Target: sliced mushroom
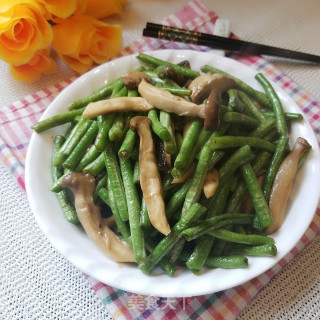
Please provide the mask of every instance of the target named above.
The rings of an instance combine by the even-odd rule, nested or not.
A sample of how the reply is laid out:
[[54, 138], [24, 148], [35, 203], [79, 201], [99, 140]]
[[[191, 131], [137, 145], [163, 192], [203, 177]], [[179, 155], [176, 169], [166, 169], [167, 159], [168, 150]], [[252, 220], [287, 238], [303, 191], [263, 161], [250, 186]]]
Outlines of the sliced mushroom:
[[205, 194], [206, 198], [211, 198], [215, 193], [219, 185], [219, 176], [218, 172], [216, 168], [213, 168], [207, 172], [203, 188], [204, 196]]
[[220, 125], [220, 92], [218, 89], [214, 88], [211, 91], [205, 104], [205, 108], [204, 129], [207, 130], [218, 130], [218, 129]]
[[208, 97], [210, 93], [214, 88], [221, 92], [226, 91], [230, 89], [236, 88], [236, 82], [231, 78], [225, 75], [221, 74], [217, 74], [207, 73], [196, 78], [189, 84], [188, 89], [192, 90], [191, 98], [192, 102], [197, 103], [201, 103]]
[[282, 162], [277, 172], [273, 185], [270, 197], [269, 204], [270, 212], [273, 218], [273, 224], [266, 230], [269, 235], [277, 231], [281, 226], [285, 216], [285, 210], [286, 206], [294, 179], [297, 171], [300, 159], [309, 151], [311, 147], [306, 139], [299, 137], [296, 141], [291, 152], [290, 152]]
[[155, 155], [155, 149], [150, 126], [151, 123], [149, 118], [142, 116], [136, 116], [131, 119], [130, 124], [131, 129], [137, 131], [140, 137], [139, 156], [140, 178], [140, 183], [147, 209], [151, 224], [160, 232], [165, 235], [168, 235], [171, 230], [166, 215], [161, 183], [160, 176]]
[[204, 119], [205, 115], [204, 104], [198, 105], [192, 102], [188, 101], [181, 97], [171, 94], [171, 93], [160, 88], [158, 88], [142, 80], [139, 85], [138, 90], [142, 97], [145, 98], [148, 103], [156, 108], [169, 112], [177, 114], [181, 116], [190, 116], [199, 117]]
[[127, 89], [137, 89], [138, 87], [138, 86], [142, 80], [143, 79], [149, 83], [152, 83], [152, 80], [150, 76], [145, 73], [141, 71], [131, 71], [133, 72], [129, 72], [121, 77]]
[[134, 256], [132, 250], [129, 245], [118, 237], [108, 226], [109, 220], [102, 218], [99, 207], [94, 204], [93, 198], [93, 194], [95, 186], [95, 180], [93, 176], [89, 174], [77, 173], [72, 173], [63, 178], [62, 183], [62, 187], [70, 187], [74, 195], [75, 201], [75, 206], [78, 217], [84, 229], [88, 236], [108, 257], [117, 262], [134, 262]]
[[95, 102], [89, 103], [82, 115], [83, 118], [90, 118], [109, 113], [113, 112], [140, 111], [148, 111], [154, 108], [144, 98], [140, 97], [119, 97], [117, 98], [113, 98], [99, 101]]

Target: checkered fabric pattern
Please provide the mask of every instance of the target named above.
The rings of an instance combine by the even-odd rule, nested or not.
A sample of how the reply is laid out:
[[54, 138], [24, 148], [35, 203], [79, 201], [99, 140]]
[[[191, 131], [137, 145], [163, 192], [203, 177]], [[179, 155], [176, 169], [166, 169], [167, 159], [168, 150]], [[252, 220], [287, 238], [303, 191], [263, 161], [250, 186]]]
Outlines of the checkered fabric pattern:
[[[84, 275], [91, 286], [108, 310], [114, 319], [231, 319], [236, 318], [249, 302], [303, 249], [320, 233], [320, 211], [318, 207], [313, 220], [308, 229], [294, 248], [271, 269], [257, 277], [239, 286], [220, 292], [208, 295], [186, 298], [165, 298], [142, 296], [114, 288], [99, 282], [91, 277]], [[21, 187], [25, 190], [24, 179], [24, 169], [26, 154], [32, 132], [30, 127], [39, 120], [44, 111], [61, 90], [70, 84], [75, 78], [69, 79], [30, 95], [5, 107], [0, 110], [0, 158], [9, 169]], [[312, 99], [306, 92], [283, 73], [262, 57], [242, 57], [237, 60], [247, 65], [266, 75], [275, 82], [291, 96], [303, 112], [311, 125], [320, 142], [320, 104]], [[167, 18], [162, 22], [170, 25], [210, 33], [213, 29], [217, 16], [214, 12], [208, 11], [199, 0], [193, 0], [179, 11]], [[122, 55], [143, 51], [169, 48], [174, 49], [192, 49], [206, 52], [208, 48], [191, 45], [172, 43], [154, 39], [141, 38], [123, 50]]]

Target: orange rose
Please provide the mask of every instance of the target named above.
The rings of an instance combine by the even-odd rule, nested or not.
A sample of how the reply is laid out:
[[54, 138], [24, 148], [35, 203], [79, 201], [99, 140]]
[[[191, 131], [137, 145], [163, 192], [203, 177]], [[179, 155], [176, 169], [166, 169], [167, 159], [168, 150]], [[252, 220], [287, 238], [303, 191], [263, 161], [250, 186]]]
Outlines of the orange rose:
[[113, 14], [117, 14], [122, 12], [123, 10], [124, 4], [126, 4], [128, 0], [87, 0], [87, 8], [85, 12], [85, 14], [87, 14], [98, 19], [106, 17]]
[[84, 15], [75, 15], [54, 26], [53, 29], [54, 38], [53, 36], [52, 46], [59, 56], [64, 61], [74, 70], [79, 73], [83, 73], [87, 71], [92, 67], [94, 63], [101, 64], [115, 57], [121, 49], [122, 45], [122, 31], [120, 25], [110, 25], [91, 17]]
[[50, 48], [37, 51], [28, 63], [21, 65], [17, 66], [11, 65], [10, 67], [10, 71], [12, 75], [15, 79], [20, 80], [26, 82], [32, 82], [38, 80], [41, 74], [50, 74], [56, 71], [56, 64], [54, 60], [50, 56]]
[[52, 39], [52, 28], [42, 15], [43, 13], [42, 8], [37, 1], [29, 0], [24, 0], [22, 5], [19, 0], [2, 0], [0, 6], [0, 58], [10, 64], [14, 65], [25, 64], [31, 59], [36, 51], [46, 48], [49, 46]]
[[86, 1], [84, 0], [37, 0], [44, 4], [44, 5], [48, 12], [52, 15], [51, 19], [54, 21], [60, 21], [55, 17], [63, 19], [67, 18], [73, 14], [83, 13], [85, 11], [86, 7]]

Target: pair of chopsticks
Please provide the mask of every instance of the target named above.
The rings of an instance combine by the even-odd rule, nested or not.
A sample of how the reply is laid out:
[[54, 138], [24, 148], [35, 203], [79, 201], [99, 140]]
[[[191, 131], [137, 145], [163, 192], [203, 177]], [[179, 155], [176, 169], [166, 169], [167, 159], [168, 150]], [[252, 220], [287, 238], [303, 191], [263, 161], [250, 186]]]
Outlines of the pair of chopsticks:
[[316, 63], [320, 63], [320, 56], [271, 46], [245, 41], [229, 38], [193, 31], [147, 22], [146, 27], [143, 31], [143, 36], [166, 40], [171, 41], [180, 42], [205, 46], [216, 49], [229, 50], [238, 54], [249, 55], [268, 55], [290, 59], [301, 60]]

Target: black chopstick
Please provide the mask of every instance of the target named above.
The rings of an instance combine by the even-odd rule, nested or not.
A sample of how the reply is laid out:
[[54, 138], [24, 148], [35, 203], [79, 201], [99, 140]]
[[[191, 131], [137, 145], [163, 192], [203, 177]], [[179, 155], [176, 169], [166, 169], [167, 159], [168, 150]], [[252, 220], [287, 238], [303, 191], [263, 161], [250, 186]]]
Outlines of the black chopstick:
[[147, 22], [146, 27], [143, 31], [143, 36], [178, 42], [194, 44], [219, 49], [234, 51], [239, 54], [246, 55], [267, 55], [291, 59], [300, 60], [317, 63], [320, 63], [320, 56], [271, 46], [245, 41], [208, 34], [164, 25]]

